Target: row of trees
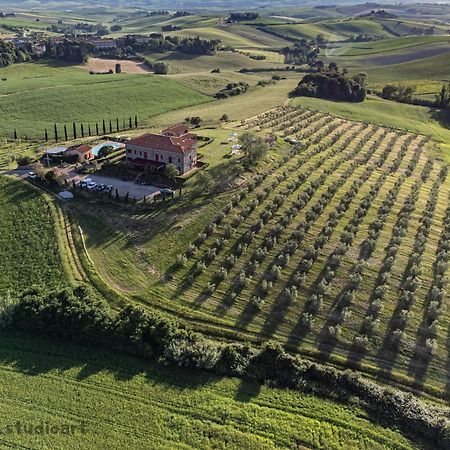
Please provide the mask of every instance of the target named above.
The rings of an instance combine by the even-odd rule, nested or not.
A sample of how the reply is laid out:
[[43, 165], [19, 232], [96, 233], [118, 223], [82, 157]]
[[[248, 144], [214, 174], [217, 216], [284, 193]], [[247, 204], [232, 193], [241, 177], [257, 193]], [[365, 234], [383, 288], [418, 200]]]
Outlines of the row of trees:
[[[411, 306], [416, 300], [416, 291], [422, 282], [420, 280], [422, 271], [420, 266], [429, 234], [435, 209], [436, 208], [440, 185], [445, 179], [447, 175], [448, 169], [444, 166], [441, 170], [438, 177], [434, 182], [417, 231], [412, 252], [408, 258], [407, 264], [402, 277], [402, 288], [398, 304], [395, 312], [393, 316], [393, 329], [390, 330], [391, 337], [396, 345], [400, 345], [403, 337], [406, 326], [407, 320], [411, 315]], [[427, 357], [437, 349], [437, 343], [433, 336], [437, 333], [438, 325], [437, 317], [433, 317], [433, 320], [427, 324], [428, 331], [431, 336], [425, 341]], [[389, 260], [386, 268], [389, 270], [391, 265]]]
[[[219, 270], [220, 274], [224, 269], [230, 271], [239, 258], [244, 254], [249, 245], [281, 208], [306, 181], [309, 175], [325, 163], [327, 158], [324, 154], [307, 173], [300, 173], [296, 178], [295, 173], [298, 169], [303, 169], [309, 160], [325, 150], [332, 155], [338, 153], [340, 149], [332, 147], [339, 138], [333, 136], [333, 132], [340, 124], [336, 123], [326, 129], [329, 142], [323, 141], [316, 147], [312, 147], [306, 154], [302, 154], [294, 163], [289, 165], [283, 172], [276, 177], [271, 186], [267, 186], [264, 195], [256, 195], [257, 202], [253, 201], [233, 220], [232, 227], [237, 229], [256, 207], [259, 203], [264, 201], [270, 192], [277, 192], [271, 202], [265, 202], [265, 207], [256, 220], [234, 245], [230, 255], [223, 261]], [[238, 274], [233, 283], [235, 289], [232, 295], [236, 295], [242, 287], [246, 284], [248, 279], [257, 271], [259, 265], [280, 237], [282, 231], [306, 204], [321, 183], [317, 182], [312, 189], [308, 191], [308, 199], [301, 198], [293, 202], [288, 212], [284, 214], [280, 221], [263, 237], [257, 239], [262, 242], [258, 248], [258, 252], [253, 255], [246, 268]], [[284, 181], [293, 179], [287, 185], [280, 193], [280, 186]], [[333, 171], [333, 166], [325, 170], [324, 178]]]
[[[407, 231], [409, 222], [416, 203], [419, 197], [420, 188], [424, 181], [426, 181], [430, 175], [433, 167], [433, 161], [429, 158], [421, 173], [421, 178], [415, 182], [398, 215], [397, 220], [393, 229], [391, 239], [385, 250], [385, 255], [380, 269], [375, 284], [371, 298], [371, 301], [366, 318], [367, 323], [370, 321], [374, 322], [380, 314], [383, 304], [383, 300], [388, 292], [389, 288], [390, 273], [399, 249], [401, 242]], [[394, 348], [399, 346], [404, 338], [404, 334], [401, 328], [397, 327], [391, 330], [389, 338], [391, 344]], [[365, 333], [368, 336], [375, 331], [368, 328]], [[408, 315], [403, 314], [405, 321]]]
[[132, 35], [128, 35], [118, 41], [119, 47], [119, 51], [129, 54], [135, 51], [144, 52], [152, 52], [163, 53], [169, 51], [178, 51], [189, 54], [198, 55], [212, 55], [216, 53], [220, 46], [221, 41], [216, 39], [203, 39], [198, 36], [192, 37], [182, 37], [166, 35], [159, 33], [152, 33], [147, 41], [143, 41]]
[[117, 314], [112, 312], [107, 304], [85, 287], [79, 286], [74, 288], [48, 292], [33, 288], [17, 296], [4, 300], [0, 308], [0, 326], [19, 332], [33, 333], [66, 339], [89, 346], [100, 346], [177, 366], [208, 370], [218, 374], [240, 377], [262, 383], [270, 382], [274, 386], [301, 390], [305, 392], [338, 398], [345, 403], [351, 398], [357, 398], [361, 407], [382, 420], [388, 426], [395, 426], [406, 432], [419, 436], [437, 449], [447, 449], [450, 445], [450, 430], [444, 411], [427, 405], [411, 395], [381, 387], [359, 377], [354, 373], [312, 363], [290, 355], [277, 345], [270, 343], [258, 348], [237, 344], [218, 344], [207, 340], [202, 336], [180, 326], [175, 320], [159, 314], [146, 311], [134, 305], [128, 305]]
[[[257, 177], [246, 186], [248, 187], [244, 189], [237, 195], [233, 196], [231, 204], [226, 206], [220, 215], [214, 218], [211, 226], [208, 225], [203, 232], [199, 234], [195, 242], [191, 245], [187, 257], [192, 256], [200, 245], [212, 234], [213, 226], [221, 223], [224, 215], [228, 215], [230, 211], [238, 206], [242, 200], [246, 198], [247, 194], [255, 189], [262, 184], [266, 177], [272, 174], [288, 161], [283, 160], [273, 166], [267, 171]], [[241, 140], [250, 158], [252, 154], [260, 155], [260, 149], [263, 143], [255, 139], [255, 136], [249, 133], [244, 133], [243, 138]], [[232, 228], [238, 227], [243, 220], [253, 211], [257, 204], [254, 200], [247, 205], [243, 207], [240, 213], [235, 216], [232, 222]], [[257, 202], [263, 201], [269, 193], [273, 191], [281, 180], [277, 177], [272, 186], [267, 186], [255, 193]], [[318, 152], [324, 149], [313, 150], [303, 157], [293, 166], [289, 170], [285, 170], [285, 174], [283, 176], [287, 177], [289, 173], [299, 167]], [[224, 226], [222, 237], [229, 238], [230, 236], [229, 229]], [[292, 149], [291, 157], [297, 153], [296, 149]], [[220, 216], [220, 222], [218, 219]]]
[[[339, 243], [328, 258], [320, 276], [313, 285], [312, 290], [316, 296], [323, 295], [333, 280], [343, 258], [352, 245], [357, 233], [373, 202], [380, 191], [391, 170], [397, 170], [406, 153], [397, 156], [388, 171], [383, 172], [379, 177], [368, 193], [364, 196], [349, 222], [344, 228], [339, 238]], [[348, 315], [349, 307], [360, 284], [365, 266], [364, 261], [357, 261], [350, 271], [350, 281], [341, 295], [335, 305], [335, 312], [328, 315], [332, 318], [327, 322], [324, 332], [325, 339], [331, 338], [335, 339], [339, 337], [340, 327]], [[331, 230], [337, 226], [338, 220], [342, 215], [341, 211], [346, 209], [340, 208], [334, 215], [329, 214], [332, 221], [328, 221], [319, 234], [319, 237], [314, 244], [314, 249], [320, 249], [328, 241]], [[395, 135], [390, 141], [383, 152], [373, 166], [372, 171], [369, 167], [358, 182], [368, 180], [374, 169], [383, 165], [399, 139], [399, 135]], [[302, 318], [304, 322], [309, 322], [305, 319], [314, 317], [315, 309], [305, 311]], [[385, 135], [378, 138], [378, 145]]]
[[[89, 136], [98, 136], [130, 129], [138, 127], [138, 118], [136, 114], [133, 119], [131, 116], [126, 120], [119, 121], [119, 119], [106, 121], [104, 118], [101, 123], [90, 124], [76, 123], [74, 122], [70, 125], [63, 124], [61, 130], [61, 126], [55, 123], [52, 130], [44, 129], [43, 137], [45, 141], [54, 140], [55, 142], [64, 141], [71, 139], [83, 138]], [[13, 140], [19, 140], [19, 133], [16, 128], [13, 133]]]

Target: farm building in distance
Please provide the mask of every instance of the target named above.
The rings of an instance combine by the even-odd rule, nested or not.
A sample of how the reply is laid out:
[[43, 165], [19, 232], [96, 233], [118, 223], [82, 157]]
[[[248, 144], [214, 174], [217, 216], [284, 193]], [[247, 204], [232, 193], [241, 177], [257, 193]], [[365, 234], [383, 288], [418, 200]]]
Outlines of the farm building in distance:
[[149, 133], [133, 139], [126, 144], [126, 157], [127, 161], [140, 166], [152, 165], [151, 166], [163, 167], [167, 164], [173, 164], [178, 170], [181, 175], [191, 170], [196, 166], [197, 158], [197, 136], [189, 132], [189, 130], [184, 124], [178, 124], [164, 130], [159, 134]]

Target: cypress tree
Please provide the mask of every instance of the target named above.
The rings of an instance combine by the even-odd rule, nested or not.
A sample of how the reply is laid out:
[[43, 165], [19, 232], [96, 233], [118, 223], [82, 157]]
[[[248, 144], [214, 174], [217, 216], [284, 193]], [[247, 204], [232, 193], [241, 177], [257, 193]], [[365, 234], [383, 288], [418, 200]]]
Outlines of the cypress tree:
[[74, 121], [73, 124], [73, 138], [76, 139], [77, 139], [77, 134], [76, 125]]
[[99, 130], [98, 123], [96, 123], [96, 133], [97, 137], [99, 134]]
[[112, 126], [112, 123], [110, 119], [109, 124], [109, 128], [111, 134], [113, 130]]
[[138, 119], [136, 114], [135, 116], [135, 126], [137, 129], [138, 125]]
[[45, 130], [45, 140], [47, 143], [48, 139], [48, 133], [46, 128]]
[[105, 119], [103, 119], [103, 134], [106, 134], [106, 130]]
[[132, 126], [132, 119], [130, 115], [129, 122], [129, 127], [131, 130]]
[[56, 122], [54, 125], [54, 130], [55, 142], [58, 142], [58, 132]]
[[84, 127], [82, 123], [81, 124], [81, 137], [84, 138]]
[[92, 135], [91, 131], [91, 127], [89, 123], [88, 126], [88, 133], [90, 137]]
[[116, 122], [116, 129], [118, 133], [119, 130], [119, 120], [117, 117]]
[[65, 141], [68, 141], [68, 136], [67, 127], [68, 126], [64, 125], [64, 131], [65, 137]]

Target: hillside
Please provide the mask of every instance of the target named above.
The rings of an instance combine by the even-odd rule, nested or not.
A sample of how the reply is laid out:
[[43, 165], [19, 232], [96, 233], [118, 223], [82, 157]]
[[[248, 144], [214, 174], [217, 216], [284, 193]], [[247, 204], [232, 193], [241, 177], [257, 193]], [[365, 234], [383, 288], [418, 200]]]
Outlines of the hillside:
[[105, 119], [109, 121], [119, 118], [120, 123], [132, 116], [136, 115], [143, 120], [170, 110], [210, 101], [211, 98], [184, 87], [170, 80], [151, 75], [126, 74], [92, 75], [83, 70], [73, 66], [59, 65], [44, 62], [39, 64], [18, 64], [2, 69], [2, 76], [6, 79], [0, 83], [0, 113], [7, 119], [0, 122], [0, 134], [11, 136], [15, 128], [20, 137], [26, 136], [43, 139], [45, 127], [51, 134], [54, 123], [71, 125], [73, 122], [95, 125]]
[[[375, 4], [278, 2], [173, 2], [62, 0], [26, 0], [19, 5], [7, 0], [0, 9], [0, 314], [0, 448], [164, 449], [445, 450], [450, 442], [450, 312], [448, 304], [450, 245], [450, 5], [441, 4]], [[25, 431], [30, 426], [75, 426], [75, 433]], [[61, 190], [74, 194], [62, 200]]]

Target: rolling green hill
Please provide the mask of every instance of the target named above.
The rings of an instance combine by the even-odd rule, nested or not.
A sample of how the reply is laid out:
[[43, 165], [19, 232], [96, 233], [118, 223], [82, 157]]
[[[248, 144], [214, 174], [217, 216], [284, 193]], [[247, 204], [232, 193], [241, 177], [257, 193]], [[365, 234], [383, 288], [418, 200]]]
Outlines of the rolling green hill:
[[54, 65], [42, 63], [14, 65], [1, 70], [1, 76], [6, 79], [0, 83], [0, 113], [5, 119], [0, 122], [0, 135], [12, 135], [15, 128], [20, 136], [43, 137], [45, 127], [52, 133], [54, 123], [100, 123], [102, 119], [113, 120], [118, 117], [121, 121], [135, 114], [142, 120], [167, 111], [210, 101], [210, 98], [188, 89], [168, 79], [151, 75], [92, 75], [77, 67]]

